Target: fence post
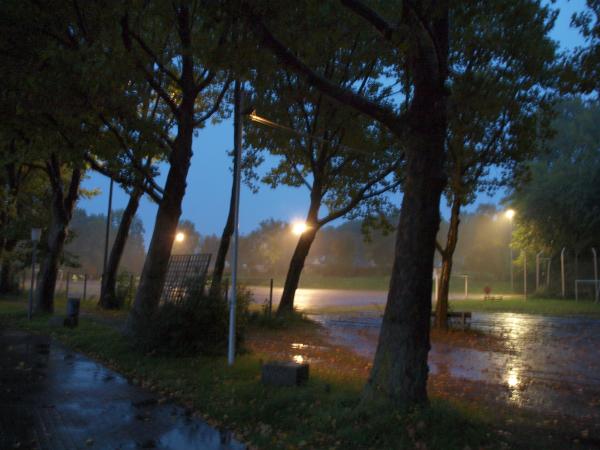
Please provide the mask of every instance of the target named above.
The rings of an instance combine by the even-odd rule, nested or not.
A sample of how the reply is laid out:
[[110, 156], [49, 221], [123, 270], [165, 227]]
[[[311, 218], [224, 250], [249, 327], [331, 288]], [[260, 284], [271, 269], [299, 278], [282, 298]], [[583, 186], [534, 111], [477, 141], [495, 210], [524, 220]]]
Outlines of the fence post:
[[129, 277], [129, 298], [126, 300], [130, 307], [133, 300], [133, 294], [135, 291], [135, 284], [134, 286], [135, 280], [132, 273]]
[[66, 274], [66, 295], [65, 293], [67, 300], [69, 296], [69, 288], [70, 278], [70, 274], [68, 271]]
[[527, 255], [524, 251], [523, 255], [524, 263], [524, 298], [526, 301], [527, 297]]
[[566, 247], [563, 247], [560, 254], [561, 268], [561, 290], [562, 298], [565, 298], [565, 259], [564, 259]]
[[272, 313], [272, 307], [273, 289], [273, 285], [274, 281], [272, 277], [270, 280], [269, 303], [269, 317], [271, 317]]
[[87, 273], [85, 273], [84, 276], [83, 294], [83, 301], [87, 300], [86, 299], [87, 289]]

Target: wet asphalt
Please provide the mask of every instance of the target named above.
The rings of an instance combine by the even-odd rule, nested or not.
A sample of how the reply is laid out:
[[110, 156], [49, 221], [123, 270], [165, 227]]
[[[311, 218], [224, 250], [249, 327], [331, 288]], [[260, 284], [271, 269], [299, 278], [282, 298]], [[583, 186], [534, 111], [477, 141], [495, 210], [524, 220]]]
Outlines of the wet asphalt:
[[0, 334], [0, 449], [139, 449], [143, 448], [176, 449], [237, 450], [247, 448], [232, 438], [231, 433], [217, 430], [192, 415], [190, 411], [171, 403], [161, 403], [155, 394], [133, 384], [121, 375], [82, 355], [67, 349], [49, 337], [33, 335], [19, 331], [2, 330]]

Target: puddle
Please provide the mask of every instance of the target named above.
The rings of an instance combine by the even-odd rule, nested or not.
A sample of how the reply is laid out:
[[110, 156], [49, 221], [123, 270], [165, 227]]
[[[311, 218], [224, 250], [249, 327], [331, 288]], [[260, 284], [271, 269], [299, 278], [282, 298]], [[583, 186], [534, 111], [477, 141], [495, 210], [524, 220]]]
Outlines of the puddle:
[[[433, 376], [444, 376], [495, 385], [501, 387], [502, 397], [507, 403], [525, 407], [541, 408], [551, 411], [567, 412], [575, 415], [600, 418], [600, 352], [600, 320], [572, 317], [565, 318], [506, 313], [473, 313], [471, 328], [497, 336], [506, 347], [506, 352], [480, 350], [449, 345], [435, 341], [429, 355], [429, 366]], [[373, 358], [382, 316], [377, 312], [361, 312], [359, 313], [310, 315], [313, 319], [325, 326], [336, 344], [345, 346], [366, 357]]]

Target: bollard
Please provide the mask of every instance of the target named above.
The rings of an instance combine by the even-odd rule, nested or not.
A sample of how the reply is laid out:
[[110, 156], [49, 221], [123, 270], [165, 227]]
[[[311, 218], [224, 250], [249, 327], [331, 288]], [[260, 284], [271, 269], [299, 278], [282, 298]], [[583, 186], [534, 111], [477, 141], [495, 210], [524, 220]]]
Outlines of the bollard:
[[77, 326], [78, 322], [80, 306], [80, 299], [76, 297], [72, 297], [67, 299], [67, 309], [66, 316], [64, 320], [64, 326], [73, 328]]

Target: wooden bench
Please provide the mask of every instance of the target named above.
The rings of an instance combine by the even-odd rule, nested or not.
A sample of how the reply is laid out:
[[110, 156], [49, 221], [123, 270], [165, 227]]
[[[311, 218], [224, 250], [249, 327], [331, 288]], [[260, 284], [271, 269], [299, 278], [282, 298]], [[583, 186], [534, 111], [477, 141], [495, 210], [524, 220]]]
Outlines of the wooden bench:
[[[471, 320], [472, 314], [471, 312], [456, 311], [452, 311], [447, 313], [447, 318], [449, 319], [453, 318], [457, 318], [461, 320], [462, 326], [464, 330], [466, 328], [467, 320]], [[431, 318], [435, 318], [436, 314], [434, 310], [431, 313]]]
[[483, 300], [486, 301], [501, 301], [503, 300], [503, 296], [496, 296], [488, 295], [484, 295]]

